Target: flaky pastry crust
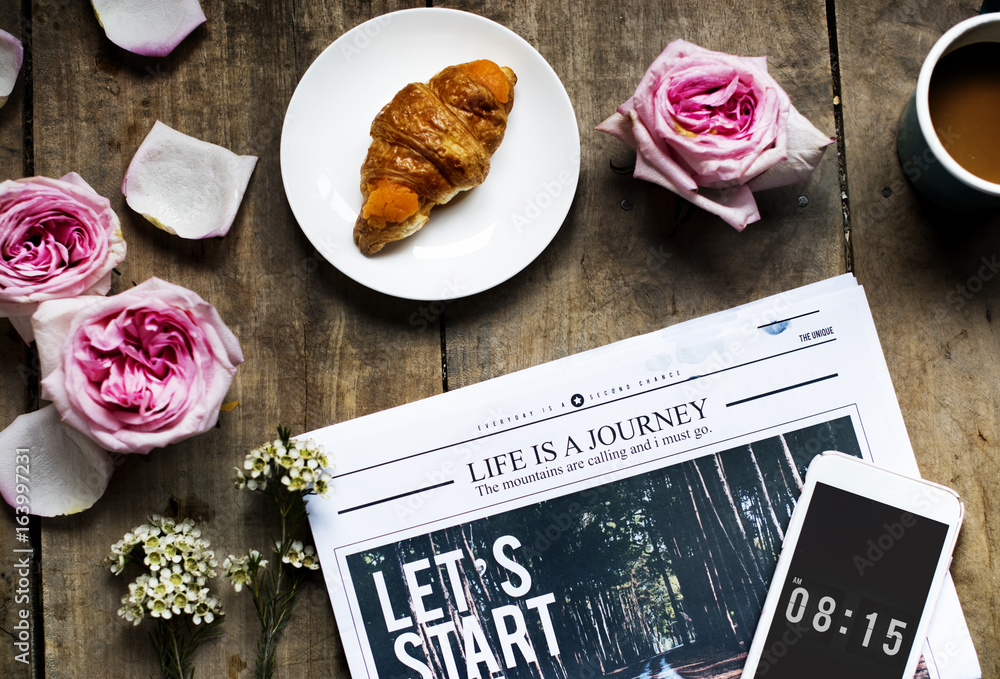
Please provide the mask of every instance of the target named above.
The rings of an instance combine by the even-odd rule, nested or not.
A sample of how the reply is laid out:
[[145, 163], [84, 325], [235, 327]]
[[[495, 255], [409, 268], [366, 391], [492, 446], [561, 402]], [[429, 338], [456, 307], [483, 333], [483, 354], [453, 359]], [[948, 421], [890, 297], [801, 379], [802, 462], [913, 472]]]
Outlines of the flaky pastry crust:
[[446, 203], [461, 191], [473, 188], [485, 180], [490, 168], [490, 158], [502, 142], [513, 103], [513, 89], [517, 79], [511, 69], [483, 61], [446, 67], [426, 83], [411, 83], [402, 88], [376, 116], [371, 126], [372, 141], [362, 167], [360, 185], [365, 204], [354, 226], [354, 240], [363, 254], [377, 253], [386, 243], [404, 238], [425, 226], [433, 207]]

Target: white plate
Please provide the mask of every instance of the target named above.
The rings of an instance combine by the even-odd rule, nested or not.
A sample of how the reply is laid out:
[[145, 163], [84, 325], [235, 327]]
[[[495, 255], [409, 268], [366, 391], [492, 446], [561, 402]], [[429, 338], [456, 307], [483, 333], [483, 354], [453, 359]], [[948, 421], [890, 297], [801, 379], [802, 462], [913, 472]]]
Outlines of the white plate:
[[[580, 141], [576, 118], [565, 88], [544, 58], [527, 42], [500, 24], [467, 12], [440, 8], [417, 8], [383, 15], [349, 30], [324, 50], [304, 74], [289, 103], [282, 131], [280, 162], [285, 191], [298, 224], [317, 250], [341, 272], [372, 289], [403, 298], [428, 301], [454, 299], [479, 292], [507, 280], [533, 261], [555, 236], [570, 207], [579, 177]], [[491, 161], [491, 170], [484, 184], [461, 194], [448, 204], [433, 209], [428, 224], [415, 235], [388, 245], [374, 256], [363, 256], [353, 242], [353, 228], [361, 206], [360, 169], [371, 140], [369, 130], [373, 117], [406, 83], [426, 81], [445, 66], [485, 58], [513, 69], [518, 79], [505, 139]]]

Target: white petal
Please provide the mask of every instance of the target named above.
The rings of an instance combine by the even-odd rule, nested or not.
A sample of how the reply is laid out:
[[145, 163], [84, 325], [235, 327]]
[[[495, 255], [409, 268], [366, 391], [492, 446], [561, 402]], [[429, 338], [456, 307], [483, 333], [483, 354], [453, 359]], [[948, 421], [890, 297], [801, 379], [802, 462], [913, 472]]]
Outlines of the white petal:
[[31, 317], [26, 315], [16, 316], [12, 315], [7, 317], [14, 328], [22, 338], [27, 345], [34, 341], [34, 334], [31, 323]]
[[197, 0], [92, 0], [94, 11], [108, 38], [117, 45], [133, 53], [145, 56], [167, 56], [188, 34], [207, 20]]
[[62, 422], [54, 406], [50, 405], [37, 411], [20, 416], [8, 427], [0, 433], [0, 493], [12, 507], [26, 506], [29, 513], [41, 516], [53, 516], [80, 512], [92, 506], [103, 494], [115, 468], [107, 452], [97, 446], [86, 437]]
[[58, 180], [72, 184], [77, 187], [93, 193], [97, 193], [93, 188], [78, 172], [69, 172], [61, 177]]
[[8, 97], [12, 91], [23, 61], [23, 45], [18, 39], [6, 31], [0, 30], [0, 106], [6, 103]]
[[[60, 367], [61, 345], [69, 333], [73, 320], [81, 309], [101, 299], [97, 296], [78, 296], [78, 297], [49, 300], [40, 305], [32, 317], [32, 327], [39, 359], [40, 377], [43, 380], [56, 369]], [[52, 400], [52, 396], [42, 386], [42, 399]]]
[[159, 228], [184, 238], [198, 239], [225, 235], [231, 227], [257, 161], [257, 156], [239, 156], [224, 148], [181, 133], [156, 120], [152, 129], [138, 149], [130, 164], [122, 185], [122, 191], [129, 206]]
[[835, 138], [828, 137], [819, 130], [793, 106], [790, 110], [788, 119], [787, 148], [788, 157], [749, 181], [748, 186], [755, 191], [785, 186], [799, 182], [803, 183], [807, 182], [812, 172], [821, 160], [827, 146], [835, 142]]

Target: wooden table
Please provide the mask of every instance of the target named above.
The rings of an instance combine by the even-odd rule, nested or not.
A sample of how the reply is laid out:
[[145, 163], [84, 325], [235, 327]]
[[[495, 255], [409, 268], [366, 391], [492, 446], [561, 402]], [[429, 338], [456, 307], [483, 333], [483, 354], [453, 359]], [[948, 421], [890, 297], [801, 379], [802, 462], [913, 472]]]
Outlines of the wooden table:
[[[895, 153], [895, 123], [930, 45], [952, 24], [977, 12], [978, 1], [751, 0], [725, 4], [691, 0], [579, 4], [568, 0], [464, 1], [447, 4], [487, 16], [521, 35], [549, 61], [568, 89], [581, 130], [582, 168], [575, 202], [557, 238], [533, 264], [497, 289], [441, 305], [390, 298], [358, 285], [321, 259], [299, 229], [283, 193], [279, 163], [279, 136], [285, 110], [298, 80], [317, 54], [344, 31], [381, 13], [417, 4], [403, 2], [339, 3], [316, 0], [201, 0], [208, 21], [166, 59], [139, 58], [109, 43], [85, 0], [1, 0], [0, 26], [25, 40], [27, 61], [9, 103], [0, 111], [0, 171], [4, 178], [77, 172], [113, 202], [130, 247], [113, 292], [155, 276], [189, 287], [213, 303], [240, 340], [246, 356], [227, 399], [241, 402], [212, 432], [167, 449], [124, 459], [104, 497], [86, 513], [33, 523], [39, 546], [31, 666], [16, 662], [8, 638], [0, 634], [0, 675], [8, 678], [153, 676], [156, 671], [143, 626], [131, 628], [114, 615], [126, 585], [100, 564], [110, 545], [151, 512], [196, 517], [222, 554], [264, 544], [270, 523], [263, 504], [231, 486], [231, 469], [282, 422], [298, 433], [419, 399], [849, 271], [864, 283], [922, 474], [958, 489], [966, 501], [967, 519], [952, 570], [986, 677], [1000, 677], [1000, 569], [992, 559], [1000, 546], [1000, 422], [996, 406], [1000, 348], [992, 324], [1000, 286], [977, 272], [1000, 251], [998, 217], [958, 217], [929, 208], [908, 186]], [[714, 50], [768, 57], [771, 71], [803, 113], [827, 133], [838, 136], [809, 183], [760, 195], [762, 220], [741, 234], [698, 209], [678, 218], [677, 200], [665, 190], [612, 172], [608, 163], [628, 163], [632, 154], [621, 143], [592, 129], [632, 92], [643, 72], [668, 41], [681, 37]], [[119, 189], [126, 166], [156, 118], [198, 138], [261, 157], [233, 230], [223, 239], [183, 241], [153, 228], [125, 205]], [[324, 586], [317, 577], [309, 585], [278, 653], [279, 677], [345, 677], [348, 673]], [[223, 638], [209, 642], [197, 656], [198, 677], [251, 677], [256, 626], [249, 603], [229, 591]], [[0, 423], [39, 406], [33, 353], [0, 321]], [[0, 628], [10, 631], [21, 609], [14, 601], [13, 511], [0, 509]]]

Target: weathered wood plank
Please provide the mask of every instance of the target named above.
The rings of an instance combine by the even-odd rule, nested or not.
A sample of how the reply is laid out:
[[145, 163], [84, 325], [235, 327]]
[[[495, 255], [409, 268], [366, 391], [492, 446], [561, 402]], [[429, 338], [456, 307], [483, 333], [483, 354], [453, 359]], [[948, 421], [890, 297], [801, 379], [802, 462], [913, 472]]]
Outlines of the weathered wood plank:
[[[15, 625], [23, 625], [24, 615], [28, 616], [28, 624], [34, 626], [33, 612], [40, 603], [30, 589], [25, 594], [21, 574], [17, 566], [24, 554], [16, 554], [11, 550], [29, 547], [16, 541], [16, 529], [19, 525], [16, 521], [15, 511], [5, 503], [0, 502], [0, 544], [3, 552], [0, 556], [0, 639], [2, 643], [0, 654], [0, 675], [14, 679], [27, 679], [31, 676], [31, 665], [17, 660], [26, 650], [13, 646], [15, 641], [21, 641], [19, 637], [21, 631], [15, 629]], [[30, 373], [29, 353], [25, 344], [5, 319], [0, 324], [0, 383], [3, 387], [0, 391], [0, 428], [4, 428], [28, 408], [29, 396], [28, 380], [33, 379]]]
[[1000, 673], [1000, 572], [993, 557], [1000, 548], [1000, 540], [994, 528], [1000, 508], [995, 490], [1000, 479], [998, 441], [1000, 426], [997, 410], [1000, 353], [991, 319], [1000, 302], [1000, 288], [993, 280], [999, 246], [997, 216], [961, 216], [934, 209], [908, 185], [895, 148], [898, 115], [913, 91], [922, 61], [938, 37], [953, 24], [974, 14], [980, 3], [897, 2], [873, 3], [837, 0], [837, 26], [843, 89], [846, 150], [856, 274], [865, 286], [917, 459], [925, 477], [954, 487], [966, 500], [966, 518], [952, 570], [986, 677]]
[[[758, 194], [762, 219], [739, 234], [719, 219], [695, 209], [679, 224], [675, 218], [677, 200], [665, 189], [612, 172], [608, 163], [628, 164], [634, 155], [624, 144], [593, 129], [633, 92], [647, 67], [671, 39], [683, 38], [711, 49], [749, 56], [767, 55], [774, 78], [788, 90], [794, 104], [825, 133], [834, 134], [828, 43], [823, 5], [812, 2], [740, 3], [720, 13], [699, 2], [676, 0], [660, 3], [591, 4], [585, 12], [570, 3], [485, 3], [481, 12], [524, 36], [549, 62], [565, 84], [577, 114], [582, 148], [580, 184], [570, 214], [553, 243], [531, 266], [498, 288], [449, 305], [445, 313], [449, 387], [461, 386], [635, 335], [844, 272], [841, 219], [835, 148], [830, 148], [807, 186], [795, 186]], [[456, 3], [456, 7], [474, 9], [479, 3]], [[808, 207], [797, 205], [802, 195], [808, 198]]]
[[[295, 223], [284, 196], [279, 167], [279, 137], [285, 109], [300, 75], [322, 48], [346, 29], [389, 6], [339, 8], [325, 3], [201, 2], [209, 21], [164, 59], [142, 59], [118, 49], [104, 37], [87, 3], [48, 3], [48, 11], [35, 13], [36, 81], [46, 85], [35, 89], [36, 161], [39, 173], [54, 175], [75, 169], [112, 202], [121, 217], [130, 252], [112, 292], [156, 276], [190, 288], [215, 305], [241, 342], [247, 361], [240, 369], [228, 399], [241, 401], [234, 413], [221, 415], [219, 429], [145, 457], [127, 456], [98, 506], [80, 515], [43, 522], [43, 542], [47, 677], [145, 676], [157, 673], [142, 625], [134, 630], [114, 617], [127, 582], [105, 572], [100, 563], [110, 544], [152, 511], [200, 518], [220, 557], [250, 547], [266, 548], [274, 528], [267, 505], [231, 489], [232, 469], [249, 449], [272, 437], [275, 424], [288, 424], [294, 433], [441, 391], [439, 336], [403, 334], [409, 308], [391, 304], [377, 314], [370, 310], [381, 301], [321, 263]], [[133, 153], [157, 118], [183, 132], [260, 158], [233, 230], [224, 238], [190, 243], [156, 230], [126, 207], [118, 187]], [[346, 673], [326, 592], [318, 578], [305, 593], [278, 654], [278, 676], [330, 676]], [[228, 614], [223, 637], [210, 642], [197, 658], [199, 676], [237, 676], [251, 670], [258, 627], [249, 603], [217, 584]]]
[[[18, 592], [20, 577], [15, 565], [21, 555], [15, 555], [11, 550], [22, 546], [15, 541], [15, 511], [4, 503], [0, 503], [0, 543], [4, 552], [0, 556], [0, 637], [3, 649], [0, 653], [0, 675], [14, 679], [26, 679], [31, 676], [31, 665], [16, 660], [21, 651], [13, 646], [15, 632], [14, 627], [21, 620], [22, 610], [30, 614], [39, 603], [34, 597], [27, 603]], [[34, 379], [28, 348], [7, 320], [0, 320], [0, 430], [8, 425], [29, 406], [30, 381]], [[12, 94], [0, 112], [0, 180], [23, 177], [24, 157], [24, 131], [25, 79], [23, 71]], [[21, 38], [21, 15], [19, 2], [0, 2], [0, 28]]]

